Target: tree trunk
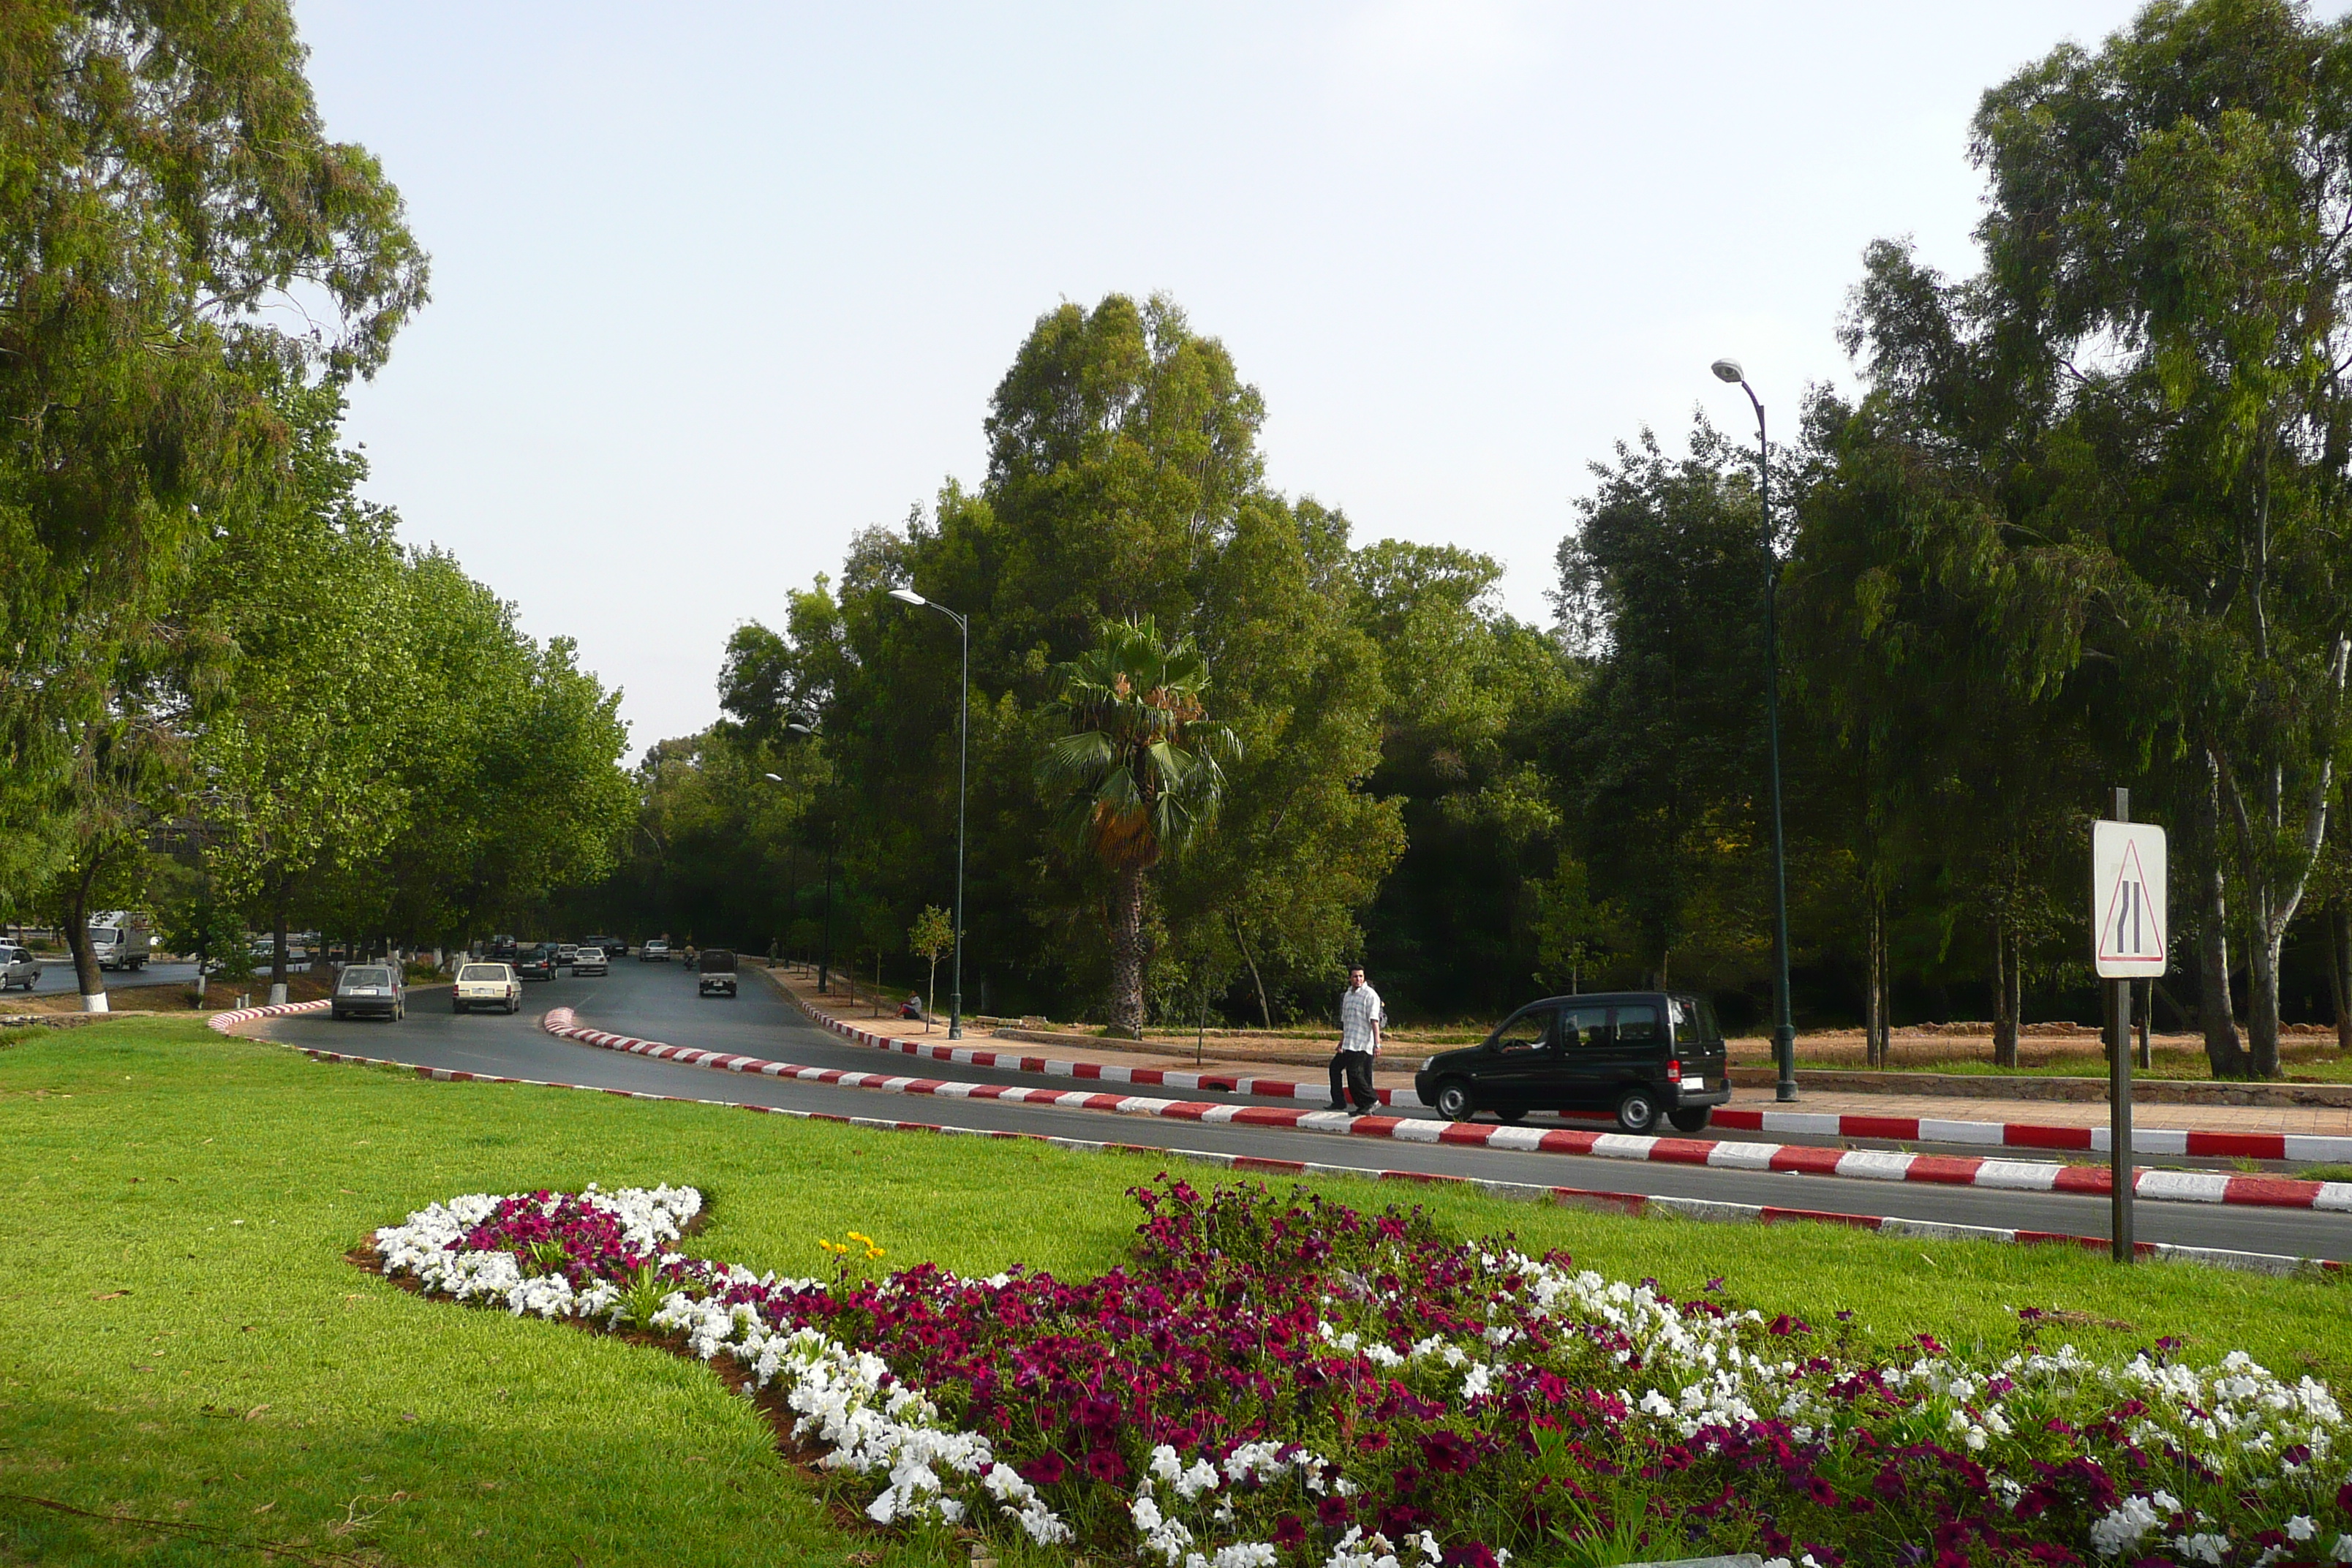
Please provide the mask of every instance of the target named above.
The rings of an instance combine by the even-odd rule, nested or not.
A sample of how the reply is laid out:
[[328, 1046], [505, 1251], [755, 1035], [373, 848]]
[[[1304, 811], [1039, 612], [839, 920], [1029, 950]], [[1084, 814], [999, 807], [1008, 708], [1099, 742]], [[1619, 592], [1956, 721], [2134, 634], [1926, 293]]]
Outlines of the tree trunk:
[[84, 1012], [101, 1013], [110, 1010], [100, 966], [89, 931], [90, 892], [96, 878], [96, 864], [87, 868], [73, 887], [64, 909], [64, 935], [74, 963], [79, 994]]
[[2014, 969], [2017, 960], [2016, 942], [2005, 918], [1997, 917], [1994, 925], [1995, 951], [1995, 1012], [1993, 1036], [1993, 1058], [1996, 1067], [2016, 1068], [2019, 1046], [2018, 989], [2014, 984]]
[[2249, 1026], [2249, 1077], [2273, 1079], [2281, 1077], [2278, 971], [2284, 934], [2259, 929], [2250, 945]]
[[2200, 1020], [2211, 1072], [2217, 1079], [2245, 1077], [2247, 1062], [2234, 1020], [2229, 973], [2225, 886], [2221, 857], [2218, 783], [2210, 786], [2200, 804], [2199, 837], [2203, 874], [2199, 894]]
[[286, 989], [289, 969], [288, 907], [290, 892], [282, 879], [277, 886], [272, 910], [272, 959], [270, 977], [270, 1003], [275, 1005], [287, 1000]]
[[1874, 895], [1868, 910], [1865, 963], [1865, 1058], [1867, 1066], [1882, 1069], [1888, 1065], [1889, 1026], [1885, 990], [1885, 943], [1882, 901]]
[[2329, 976], [2339, 1052], [2352, 1051], [2352, 1008], [2347, 1008], [2347, 997], [2352, 997], [2352, 910], [2343, 899], [2338, 898], [2327, 911], [2326, 923], [2329, 935]]
[[1230, 917], [1237, 946], [1250, 972], [1260, 1005], [1263, 1027], [1270, 1032], [1272, 1028], [1270, 1003], [1259, 969], [1245, 940], [1240, 918], [1237, 913]]
[[1112, 961], [1112, 1025], [1138, 1040], [1141, 1039], [1144, 1018], [1145, 937], [1144, 933], [1145, 871], [1140, 865], [1122, 866], [1115, 874], [1109, 912]]

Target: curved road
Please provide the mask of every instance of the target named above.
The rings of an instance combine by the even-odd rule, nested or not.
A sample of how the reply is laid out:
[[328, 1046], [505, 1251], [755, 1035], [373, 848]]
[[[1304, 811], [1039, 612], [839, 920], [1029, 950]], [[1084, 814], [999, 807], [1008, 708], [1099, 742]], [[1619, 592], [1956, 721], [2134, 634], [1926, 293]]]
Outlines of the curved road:
[[[1633, 1163], [1509, 1151], [1353, 1140], [1278, 1128], [1192, 1122], [989, 1100], [947, 1100], [715, 1071], [557, 1039], [537, 1026], [540, 1013], [565, 1005], [588, 1026], [682, 1046], [856, 1071], [892, 1070], [893, 1058], [836, 1038], [789, 1006], [759, 977], [746, 973], [738, 999], [699, 998], [682, 966], [619, 961], [609, 976], [526, 983], [521, 1014], [452, 1016], [443, 989], [413, 991], [405, 1022], [333, 1021], [322, 1014], [278, 1017], [258, 1026], [268, 1037], [319, 1048], [460, 1071], [820, 1112], [1319, 1163], [1370, 1172], [1383, 1170], [2090, 1236], [2105, 1235], [2105, 1198]], [[2144, 1201], [2136, 1208], [2140, 1241], [2352, 1260], [2352, 1215]], [[1011, 1070], [929, 1064], [929, 1075], [979, 1082], [1066, 1085]]]

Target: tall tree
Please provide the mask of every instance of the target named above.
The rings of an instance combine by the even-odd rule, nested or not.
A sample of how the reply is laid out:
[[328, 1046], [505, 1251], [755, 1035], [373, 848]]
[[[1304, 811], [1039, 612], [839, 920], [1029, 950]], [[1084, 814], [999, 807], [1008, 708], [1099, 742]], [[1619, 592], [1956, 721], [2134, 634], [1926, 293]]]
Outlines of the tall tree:
[[[289, 363], [331, 379], [372, 373], [425, 291], [425, 259], [407, 232], [398, 195], [364, 151], [324, 138], [284, 0], [28, 0], [0, 18], [0, 837], [88, 848], [96, 825], [55, 826], [90, 802], [90, 755], [108, 746], [152, 673], [185, 651], [166, 602], [211, 530], [210, 508], [282, 439], [257, 385]], [[297, 288], [332, 335], [290, 336], [268, 324], [265, 313]]]
[[1059, 668], [1059, 708], [1073, 730], [1041, 756], [1036, 770], [1041, 787], [1064, 803], [1064, 833], [1109, 876], [1106, 919], [1112, 957], [1112, 1022], [1139, 1037], [1144, 1023], [1147, 877], [1163, 858], [1179, 853], [1213, 823], [1224, 793], [1224, 765], [1239, 755], [1232, 730], [1209, 719], [1202, 697], [1209, 673], [1191, 637], [1164, 641], [1151, 617], [1102, 624], [1097, 646]]
[[2249, 953], [2252, 1070], [2278, 1073], [2279, 952], [2324, 837], [2352, 651], [2352, 598], [2345, 594], [2347, 465], [2352, 461], [2352, 250], [2344, 240], [2352, 198], [2352, 23], [2320, 22], [2282, 0], [2163, 0], [2094, 51], [2068, 44], [1987, 94], [1975, 122], [1974, 155], [1990, 181], [1982, 273], [1948, 285], [1890, 245], [1874, 249], [1855, 327], [1874, 383], [1896, 394], [1924, 428], [1949, 432], [2000, 469], [2006, 550], [2022, 567], [2014, 616], [2030, 641], [2116, 670], [2144, 714], [2137, 743], [2196, 756], [2209, 772], [2215, 842], [2228, 842], [2240, 879]]

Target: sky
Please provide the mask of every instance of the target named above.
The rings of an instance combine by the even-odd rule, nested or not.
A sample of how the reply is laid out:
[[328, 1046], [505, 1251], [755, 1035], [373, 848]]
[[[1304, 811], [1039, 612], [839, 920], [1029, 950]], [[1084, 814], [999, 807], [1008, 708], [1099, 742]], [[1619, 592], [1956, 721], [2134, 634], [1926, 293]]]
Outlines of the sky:
[[368, 447], [371, 499], [397, 508], [409, 542], [442, 546], [515, 605], [526, 631], [575, 638], [583, 664], [622, 690], [635, 751], [710, 722], [724, 640], [744, 620], [781, 623], [787, 592], [837, 566], [856, 530], [899, 523], [949, 479], [982, 479], [987, 401], [1034, 320], [1063, 302], [1167, 292], [1265, 395], [1262, 448], [1275, 487], [1346, 509], [1358, 538], [1459, 543], [1503, 562], [1505, 607], [1544, 622], [1554, 553], [1598, 461], [1648, 426], [1678, 450], [1696, 411], [1753, 437], [1746, 400], [1706, 373], [1717, 356], [1738, 357], [1783, 435], [1809, 383], [1853, 384], [1834, 330], [1869, 241], [1907, 235], [1933, 265], [1969, 271], [1982, 185], [1967, 159], [1967, 124], [1983, 90], [2069, 38], [2093, 46], [2133, 14], [2117, 0], [1517, 5], [1508, 0], [1338, 0], [1318, 4], [809, 5], [296, 0], [326, 130], [379, 156], [433, 259], [432, 300], [352, 402], [347, 434]]

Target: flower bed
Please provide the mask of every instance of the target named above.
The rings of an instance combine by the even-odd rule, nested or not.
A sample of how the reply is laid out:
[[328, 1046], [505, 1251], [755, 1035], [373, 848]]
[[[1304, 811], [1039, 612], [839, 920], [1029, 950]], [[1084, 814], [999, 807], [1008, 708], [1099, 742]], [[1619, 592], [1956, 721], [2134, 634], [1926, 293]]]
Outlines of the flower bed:
[[1889, 1359], [1846, 1328], [1738, 1309], [1716, 1283], [1691, 1301], [1519, 1252], [1506, 1240], [1453, 1242], [1414, 1211], [1371, 1215], [1242, 1184], [1206, 1194], [1165, 1178], [1142, 1189], [1137, 1261], [1085, 1283], [1015, 1270], [977, 1280], [923, 1265], [877, 1280], [837, 1244], [832, 1278], [788, 1278], [689, 1258], [672, 1248], [701, 1205], [692, 1189], [456, 1198], [376, 1234], [383, 1268], [462, 1300], [663, 1336], [779, 1400], [789, 1428], [884, 1527], [974, 1530], [1024, 1543], [1183, 1568], [1492, 1568], [1511, 1559], [1576, 1563], [1751, 1550], [1814, 1564], [2165, 1563], [2273, 1564], [2352, 1562], [2352, 1489], [2342, 1412], [2324, 1384], [2281, 1380], [2241, 1353], [2191, 1367], [2167, 1340], [2120, 1363], [2035, 1345], [2043, 1315], [2021, 1312], [2024, 1343], [1997, 1363], [1969, 1364], [1926, 1338]]

